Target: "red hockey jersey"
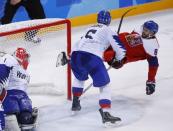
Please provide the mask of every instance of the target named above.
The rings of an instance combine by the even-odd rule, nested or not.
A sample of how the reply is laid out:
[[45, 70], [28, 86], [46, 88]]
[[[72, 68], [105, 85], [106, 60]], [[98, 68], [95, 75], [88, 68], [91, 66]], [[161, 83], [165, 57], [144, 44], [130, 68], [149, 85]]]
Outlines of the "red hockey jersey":
[[[158, 63], [157, 53], [159, 48], [159, 45], [157, 40], [156, 37], [155, 37], [148, 39], [143, 39], [139, 33], [133, 31], [132, 33], [124, 32], [125, 33], [120, 33], [119, 36], [120, 41], [124, 46], [126, 50], [126, 54], [127, 60], [125, 63], [125, 64], [130, 62], [134, 62], [140, 60], [147, 60], [149, 64], [148, 77], [148, 81], [155, 81], [155, 78], [159, 64]], [[103, 58], [104, 56], [104, 60], [108, 62], [109, 61], [113, 59], [116, 53], [111, 49], [111, 47], [105, 51]]]

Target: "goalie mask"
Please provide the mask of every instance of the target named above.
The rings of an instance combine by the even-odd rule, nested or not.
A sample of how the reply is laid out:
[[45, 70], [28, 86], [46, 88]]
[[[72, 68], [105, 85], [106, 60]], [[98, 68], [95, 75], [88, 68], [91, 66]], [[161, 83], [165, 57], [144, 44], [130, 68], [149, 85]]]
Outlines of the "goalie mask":
[[26, 70], [28, 66], [29, 62], [30, 54], [25, 50], [27, 49], [21, 48], [17, 48], [13, 55], [17, 60], [22, 67]]

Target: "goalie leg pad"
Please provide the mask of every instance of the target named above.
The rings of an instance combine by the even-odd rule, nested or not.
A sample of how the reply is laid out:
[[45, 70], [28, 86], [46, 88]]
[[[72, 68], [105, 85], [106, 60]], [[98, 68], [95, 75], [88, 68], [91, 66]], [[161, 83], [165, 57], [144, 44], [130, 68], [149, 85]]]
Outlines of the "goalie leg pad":
[[21, 131], [35, 131], [35, 125], [33, 124], [23, 124], [19, 127], [21, 127]]
[[27, 111], [24, 111], [22, 112], [18, 115], [17, 116], [18, 122], [21, 124], [33, 124], [34, 120], [33, 119], [32, 113]]
[[[21, 114], [26, 117], [23, 119], [25, 119], [25, 123], [23, 122], [24, 123], [20, 123], [20, 127], [22, 131], [35, 131], [36, 127], [37, 118], [38, 114], [38, 108], [34, 107], [32, 110], [32, 113], [29, 112], [29, 114], [25, 112], [26, 113]], [[27, 116], [28, 118], [29, 118], [28, 121], [26, 121]], [[26, 116], [24, 115], [28, 115]], [[22, 118], [21, 119], [22, 121]]]
[[16, 117], [16, 115], [7, 115], [5, 118], [5, 131], [20, 131], [20, 130]]

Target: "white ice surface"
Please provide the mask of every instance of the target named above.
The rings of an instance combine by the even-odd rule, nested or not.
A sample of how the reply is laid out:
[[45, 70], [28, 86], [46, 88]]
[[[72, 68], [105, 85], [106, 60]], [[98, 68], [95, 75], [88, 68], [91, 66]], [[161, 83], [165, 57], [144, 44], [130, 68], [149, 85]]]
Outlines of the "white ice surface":
[[[38, 121], [38, 131], [116, 131], [173, 131], [173, 59], [173, 25], [172, 27], [173, 19], [173, 10], [166, 10], [164, 11], [156, 12], [138, 16], [135, 16], [124, 19], [122, 27], [121, 32], [126, 31], [130, 31], [135, 28], [139, 28], [143, 23], [148, 20], [152, 20], [156, 21], [159, 25], [159, 31], [157, 37], [160, 44], [159, 54], [158, 55], [160, 67], [159, 68], [156, 79], [156, 92], [152, 95], [148, 97], [145, 93], [145, 83], [147, 79], [148, 65], [146, 61], [141, 61], [125, 65], [122, 69], [117, 70], [111, 69], [109, 72], [111, 80], [112, 98], [112, 114], [113, 114], [122, 118], [122, 125], [118, 127], [110, 128], [104, 128], [101, 122], [101, 118], [98, 109], [99, 109], [98, 102], [98, 89], [92, 88], [86, 92], [86, 93], [81, 99], [82, 111], [76, 116], [71, 116], [70, 107], [71, 109], [71, 102], [66, 100], [66, 95], [51, 95], [30, 95], [33, 102], [33, 105], [39, 107], [40, 111]], [[83, 33], [87, 26], [72, 29], [72, 41], [73, 43], [78, 40]], [[119, 20], [112, 21], [111, 27], [116, 31], [119, 21]], [[45, 47], [45, 51], [51, 51], [50, 47]], [[30, 74], [33, 75], [33, 79], [36, 79], [35, 74]], [[57, 68], [57, 70], [62, 70], [62, 68]], [[31, 73], [34, 72], [32, 68], [31, 69]], [[46, 58], [43, 59], [46, 61]]]

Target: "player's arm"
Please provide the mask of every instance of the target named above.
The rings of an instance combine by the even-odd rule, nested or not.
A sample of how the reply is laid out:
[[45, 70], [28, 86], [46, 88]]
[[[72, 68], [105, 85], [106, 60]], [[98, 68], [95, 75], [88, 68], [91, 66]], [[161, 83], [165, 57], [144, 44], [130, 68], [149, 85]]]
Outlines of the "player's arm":
[[155, 79], [159, 65], [158, 58], [159, 57], [155, 56], [147, 55], [147, 59], [149, 67], [148, 72], [148, 79], [146, 83], [146, 94], [149, 95], [153, 94], [155, 91], [155, 86], [156, 80]]
[[[110, 46], [104, 53], [103, 57], [104, 61], [108, 62], [108, 65], [114, 57], [115, 57], [116, 53], [112, 48], [112, 46]], [[128, 42], [126, 38], [126, 36], [135, 36], [130, 34], [138, 34], [135, 32], [130, 33], [126, 32], [122, 32], [124, 33], [121, 33], [117, 36], [119, 37], [115, 39], [120, 42], [124, 45], [126, 45], [127, 41]], [[127, 59], [126, 61], [125, 59], [124, 64], [127, 63]], [[130, 40], [129, 38], [128, 40]]]
[[144, 47], [147, 55], [146, 59], [147, 57], [148, 65], [148, 78], [146, 84], [146, 94], [149, 95], [153, 94], [155, 91], [155, 87], [156, 79], [155, 79], [159, 65], [159, 63], [157, 55], [159, 47], [157, 40], [158, 39], [150, 39], [148, 40], [143, 40], [144, 42]]
[[4, 99], [6, 95], [5, 85], [6, 85], [10, 72], [11, 69], [13, 69], [5, 64], [6, 63], [6, 59], [2, 59], [0, 62], [0, 75], [1, 73], [0, 78], [0, 101], [2, 102]]
[[125, 55], [126, 57], [126, 50], [124, 46], [121, 42], [117, 34], [116, 34], [112, 32], [112, 35], [111, 33], [109, 41], [110, 43], [112, 48], [116, 54], [112, 60], [108, 62], [109, 65], [117, 69], [121, 68], [125, 62], [126, 58]]
[[148, 81], [155, 81], [155, 77], [159, 66], [158, 57], [156, 56], [152, 56], [148, 55], [147, 57], [148, 65], [149, 63], [148, 77]]
[[0, 75], [1, 73], [0, 78], [0, 101], [2, 102], [4, 99], [6, 95], [5, 85], [6, 85], [7, 80], [9, 76], [10, 70], [11, 69], [4, 64], [0, 64]]

